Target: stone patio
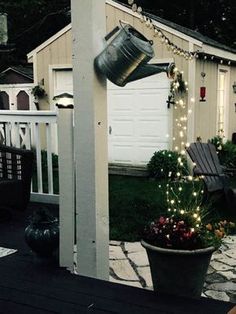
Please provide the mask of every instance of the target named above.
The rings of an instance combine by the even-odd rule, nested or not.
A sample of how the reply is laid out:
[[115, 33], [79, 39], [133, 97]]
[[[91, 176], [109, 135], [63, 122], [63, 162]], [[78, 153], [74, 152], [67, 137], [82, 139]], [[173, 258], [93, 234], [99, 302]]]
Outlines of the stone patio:
[[[148, 289], [153, 289], [148, 260], [145, 250], [139, 242], [129, 243], [130, 242], [110, 241], [110, 281], [127, 285]], [[236, 235], [225, 239], [224, 244], [218, 251], [213, 254], [206, 279], [203, 294], [203, 296], [219, 300], [236, 302], [236, 237]]]

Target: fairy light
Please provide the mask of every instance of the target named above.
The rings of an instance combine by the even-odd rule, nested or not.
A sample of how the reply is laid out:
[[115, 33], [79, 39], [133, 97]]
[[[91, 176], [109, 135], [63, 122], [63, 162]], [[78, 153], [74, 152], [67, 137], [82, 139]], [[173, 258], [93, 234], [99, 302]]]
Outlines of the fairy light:
[[[185, 91], [188, 92], [189, 83], [180, 76], [180, 80], [174, 80], [171, 85], [170, 92], [173, 96], [175, 103], [173, 107], [175, 110], [179, 110], [178, 114], [178, 118], [175, 118], [174, 123], [176, 132], [173, 137], [166, 133], [166, 138], [172, 138], [173, 144], [175, 141], [174, 151], [179, 152], [183, 157], [178, 157], [178, 166], [183, 168], [186, 154], [185, 148], [190, 146], [190, 144], [186, 142], [188, 128], [187, 127], [188, 119], [192, 112], [192, 108], [195, 103], [195, 98], [191, 95], [186, 96]], [[202, 58], [208, 61], [212, 60], [216, 61], [213, 56], [205, 56], [197, 51], [190, 52], [181, 48], [176, 45], [153, 23], [151, 19], [144, 15], [141, 7], [136, 5], [134, 0], [128, 0], [128, 3], [132, 6], [132, 10], [138, 13], [140, 18], [140, 22], [145, 24], [145, 26], [153, 31], [153, 36], [164, 45], [171, 53], [184, 58], [189, 62], [195, 58]], [[181, 215], [188, 214], [189, 208], [184, 209], [183, 202], [181, 205], [180, 196], [184, 195], [182, 186], [177, 187], [175, 191], [166, 183], [166, 196], [165, 196], [168, 206], [167, 210], [172, 214], [178, 211]], [[199, 228], [199, 222], [201, 222], [200, 211], [200, 207], [196, 205], [198, 193], [194, 190], [192, 193], [192, 198], [196, 207], [193, 207], [191, 211], [191, 216], [194, 209], [193, 216], [196, 220], [194, 224], [194, 228], [191, 228], [191, 232], [195, 232], [195, 228]], [[180, 74], [183, 75], [185, 71], [181, 71], [175, 66], [174, 72], [176, 76]], [[190, 174], [185, 177], [191, 183], [194, 179]], [[176, 177], [180, 178], [182, 174], [182, 170], [176, 172]], [[171, 178], [173, 174], [170, 170], [167, 177]], [[224, 59], [218, 60], [222, 64]], [[171, 154], [166, 155], [171, 159]], [[163, 188], [163, 186], [159, 184], [159, 188]], [[163, 167], [160, 172], [164, 172]], [[229, 60], [227, 64], [231, 64]], [[201, 193], [205, 193], [201, 189]], [[225, 63], [228, 60], [224, 60]]]
[[[158, 36], [163, 44], [165, 44], [168, 50], [172, 50], [173, 53], [184, 58], [188, 61], [199, 58], [199, 54], [201, 54], [204, 61], [215, 61], [215, 56], [213, 56], [199, 52], [199, 50], [195, 51], [190, 51], [182, 49], [184, 48], [179, 47], [175, 44], [164, 34], [162, 30], [157, 27], [153, 22], [151, 18], [147, 17], [143, 12], [143, 11], [142, 7], [137, 5], [134, 1], [135, 0], [128, 0], [128, 3], [131, 7], [132, 11], [138, 14], [140, 22], [143, 23], [145, 22], [147, 28], [153, 29], [154, 34], [154, 38]], [[225, 64], [231, 65], [231, 60], [223, 59], [219, 60], [220, 64], [227, 63]]]

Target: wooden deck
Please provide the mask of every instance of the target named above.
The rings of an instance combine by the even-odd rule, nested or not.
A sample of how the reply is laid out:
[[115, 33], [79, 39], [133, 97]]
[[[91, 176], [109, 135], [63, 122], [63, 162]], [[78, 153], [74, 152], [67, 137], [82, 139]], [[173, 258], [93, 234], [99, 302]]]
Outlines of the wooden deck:
[[0, 246], [17, 249], [18, 252], [8, 256], [0, 258], [0, 312], [5, 314], [12, 313], [36, 314], [39, 313], [105, 313], [142, 313], [155, 314], [170, 313], [192, 314], [196, 313], [203, 314], [226, 314], [233, 306], [233, 304], [204, 298], [197, 300], [176, 297], [165, 295], [158, 295], [152, 291], [138, 288], [121, 285], [85, 277], [73, 275], [63, 269], [58, 267], [56, 260], [51, 263], [45, 263], [39, 262], [24, 243], [24, 235], [25, 219], [33, 207], [38, 205], [32, 205], [25, 214], [17, 214], [10, 222], [0, 222]]

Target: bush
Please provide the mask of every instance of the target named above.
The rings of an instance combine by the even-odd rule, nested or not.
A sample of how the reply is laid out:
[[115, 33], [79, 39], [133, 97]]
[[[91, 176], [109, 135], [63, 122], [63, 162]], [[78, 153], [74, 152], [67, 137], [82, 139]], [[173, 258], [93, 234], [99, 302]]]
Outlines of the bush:
[[223, 143], [223, 141], [221, 137], [220, 136], [216, 136], [210, 140], [211, 143], [215, 145], [218, 155], [220, 162], [223, 166], [230, 168], [236, 168], [236, 145], [231, 142], [233, 141], [228, 141], [225, 143]]
[[[173, 151], [167, 150], [161, 150], [154, 153], [149, 162], [147, 165], [147, 169], [151, 177], [157, 178], [159, 179], [171, 177], [173, 179], [177, 177], [177, 173], [180, 172], [184, 175], [187, 173], [187, 161], [185, 157], [178, 153]], [[181, 160], [181, 162], [178, 161]]]

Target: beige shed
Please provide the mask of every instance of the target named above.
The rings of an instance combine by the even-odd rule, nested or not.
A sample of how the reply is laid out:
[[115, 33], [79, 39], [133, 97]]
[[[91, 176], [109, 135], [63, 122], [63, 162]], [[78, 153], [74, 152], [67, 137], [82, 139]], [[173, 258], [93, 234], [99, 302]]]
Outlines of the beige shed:
[[[141, 15], [116, 1], [106, 0], [107, 33], [120, 23], [120, 19], [132, 25], [146, 37], [152, 41], [156, 57], [150, 62], [175, 62], [182, 80], [176, 83], [183, 83], [186, 88], [185, 92], [175, 96], [175, 104], [167, 103], [173, 85], [164, 72], [163, 73], [130, 83], [124, 87], [120, 87], [108, 82], [108, 124], [109, 162], [117, 164], [140, 165], [145, 165], [155, 150], [172, 149], [181, 150], [187, 142], [195, 141], [198, 136], [205, 141], [222, 132], [226, 139], [231, 139], [232, 135], [236, 130], [236, 93], [232, 90], [236, 80], [236, 51], [210, 39], [196, 32], [150, 14]], [[37, 86], [42, 81], [49, 99], [41, 104], [41, 109], [54, 109], [52, 100], [54, 96], [64, 92], [73, 93], [72, 68], [72, 42], [71, 25], [69, 24], [42, 44], [28, 53], [28, 61], [34, 64], [34, 82]], [[100, 38], [97, 45], [101, 45]]]

